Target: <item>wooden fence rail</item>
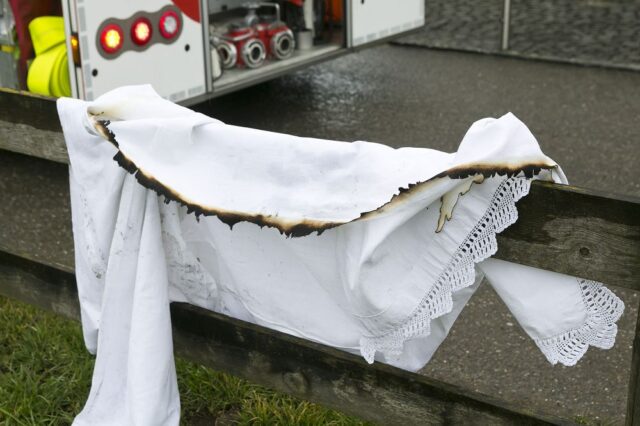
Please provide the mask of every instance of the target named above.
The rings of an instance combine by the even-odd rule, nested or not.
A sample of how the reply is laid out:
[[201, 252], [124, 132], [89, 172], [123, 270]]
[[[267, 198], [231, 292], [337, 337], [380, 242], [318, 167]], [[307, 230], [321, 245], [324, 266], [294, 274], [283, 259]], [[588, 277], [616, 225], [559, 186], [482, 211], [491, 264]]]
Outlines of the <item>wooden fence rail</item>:
[[[528, 410], [494, 398], [381, 364], [367, 365], [360, 357], [185, 304], [172, 304], [171, 310], [176, 352], [185, 357], [261, 384], [383, 424], [418, 424], [468, 423], [470, 418], [476, 424], [569, 424], [569, 421]], [[579, 276], [638, 291], [640, 287], [640, 200], [629, 197], [607, 195], [574, 187], [534, 182], [529, 196], [519, 202], [520, 221], [498, 236], [499, 249], [498, 258], [555, 271]], [[78, 304], [72, 265], [53, 264], [35, 259], [31, 253], [19, 253], [10, 241], [0, 240], [0, 293], [72, 317], [78, 317]], [[49, 99], [0, 90], [0, 150], [11, 151], [61, 163], [68, 161], [54, 103]], [[638, 385], [640, 358], [640, 324], [639, 320], [634, 341], [627, 416], [627, 424], [640, 425], [640, 391]]]

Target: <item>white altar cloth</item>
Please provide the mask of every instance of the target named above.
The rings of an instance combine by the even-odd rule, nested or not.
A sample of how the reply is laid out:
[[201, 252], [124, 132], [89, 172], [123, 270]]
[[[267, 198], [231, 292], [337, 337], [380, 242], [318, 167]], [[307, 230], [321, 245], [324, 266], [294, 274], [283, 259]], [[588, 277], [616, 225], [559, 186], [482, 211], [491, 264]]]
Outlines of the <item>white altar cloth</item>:
[[298, 137], [232, 126], [161, 99], [148, 85], [116, 89], [91, 102], [60, 98], [58, 108], [70, 159], [70, 179], [77, 278], [85, 343], [97, 357], [91, 391], [85, 407], [75, 420], [76, 425], [178, 424], [180, 407], [173, 356], [169, 301], [182, 301], [350, 352], [413, 371], [428, 362], [484, 276], [551, 363], [575, 364], [590, 346], [611, 348], [624, 303], [601, 284], [488, 258], [497, 251], [495, 235], [517, 220], [516, 201], [527, 194], [531, 178], [567, 183], [558, 165], [543, 154], [531, 132], [513, 114], [473, 123], [455, 154], [420, 148], [393, 148], [369, 142], [348, 143]]

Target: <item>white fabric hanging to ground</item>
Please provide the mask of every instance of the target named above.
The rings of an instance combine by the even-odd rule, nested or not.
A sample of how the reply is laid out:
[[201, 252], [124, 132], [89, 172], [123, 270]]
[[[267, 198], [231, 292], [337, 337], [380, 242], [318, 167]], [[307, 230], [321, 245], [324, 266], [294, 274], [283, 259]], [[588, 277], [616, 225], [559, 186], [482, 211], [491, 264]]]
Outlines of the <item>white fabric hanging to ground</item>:
[[183, 301], [261, 325], [355, 353], [410, 370], [418, 370], [430, 359], [484, 275], [550, 362], [574, 365], [590, 345], [611, 348], [624, 304], [601, 284], [490, 259], [497, 249], [495, 235], [517, 220], [516, 201], [527, 194], [532, 177], [566, 183], [560, 168], [542, 152], [527, 127], [511, 114], [473, 123], [455, 154], [420, 148], [396, 149], [368, 142], [348, 143], [297, 137], [228, 125], [163, 100], [148, 85], [117, 89], [92, 102], [60, 99], [58, 107], [69, 154], [76, 269], [86, 345], [97, 357], [91, 393], [75, 424], [178, 424], [179, 404], [172, 350], [169, 301]]

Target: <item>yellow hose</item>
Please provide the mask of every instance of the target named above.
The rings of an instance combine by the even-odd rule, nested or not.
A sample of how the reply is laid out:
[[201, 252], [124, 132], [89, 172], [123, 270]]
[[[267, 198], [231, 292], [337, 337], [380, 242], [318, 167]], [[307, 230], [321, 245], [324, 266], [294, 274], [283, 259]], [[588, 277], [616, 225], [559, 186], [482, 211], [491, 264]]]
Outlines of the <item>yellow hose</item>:
[[29, 25], [29, 29], [36, 57], [29, 68], [27, 79], [27, 85], [30, 91], [39, 94], [58, 97], [71, 95], [71, 91], [66, 49], [63, 18], [46, 16], [33, 19]]

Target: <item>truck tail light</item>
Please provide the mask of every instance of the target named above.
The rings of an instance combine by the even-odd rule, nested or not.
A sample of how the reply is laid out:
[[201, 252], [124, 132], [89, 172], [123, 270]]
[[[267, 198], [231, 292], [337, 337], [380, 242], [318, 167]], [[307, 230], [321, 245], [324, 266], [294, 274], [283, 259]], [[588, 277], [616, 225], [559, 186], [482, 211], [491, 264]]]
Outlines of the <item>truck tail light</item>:
[[123, 34], [123, 30], [119, 25], [115, 24], [107, 24], [102, 30], [100, 34], [100, 43], [102, 47], [105, 52], [111, 54], [115, 53], [122, 47], [124, 39]]
[[131, 27], [131, 33], [132, 41], [137, 45], [141, 46], [146, 44], [150, 41], [152, 34], [152, 26], [150, 21], [146, 18], [143, 17], [136, 20]]
[[180, 27], [180, 19], [176, 12], [172, 10], [168, 10], [161, 15], [159, 22], [159, 29], [162, 36], [166, 39], [170, 39], [175, 37], [179, 33]]

